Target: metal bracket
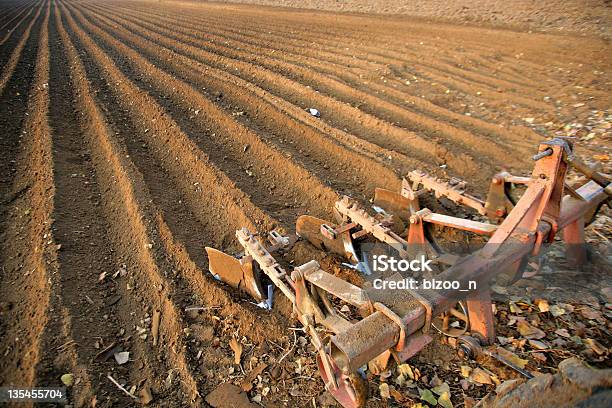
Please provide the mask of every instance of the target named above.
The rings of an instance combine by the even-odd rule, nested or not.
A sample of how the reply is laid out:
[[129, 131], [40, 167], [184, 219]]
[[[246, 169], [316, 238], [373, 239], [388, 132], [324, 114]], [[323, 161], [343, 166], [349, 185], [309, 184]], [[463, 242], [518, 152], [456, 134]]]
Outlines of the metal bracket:
[[404, 323], [400, 317], [385, 305], [377, 301], [374, 305], [374, 310], [379, 311], [399, 326], [400, 330], [399, 338], [395, 348], [397, 351], [401, 351], [404, 347], [406, 339], [406, 327]]
[[344, 233], [349, 231], [359, 225], [355, 223], [346, 223], [348, 224], [343, 224], [334, 229], [327, 224], [322, 224], [320, 231], [322, 235], [329, 239], [334, 240]]
[[425, 309], [425, 322], [422, 328], [422, 332], [425, 334], [428, 334], [431, 326], [433, 310], [433, 306], [430, 301], [423, 296], [417, 292], [413, 290], [409, 290], [409, 292]]

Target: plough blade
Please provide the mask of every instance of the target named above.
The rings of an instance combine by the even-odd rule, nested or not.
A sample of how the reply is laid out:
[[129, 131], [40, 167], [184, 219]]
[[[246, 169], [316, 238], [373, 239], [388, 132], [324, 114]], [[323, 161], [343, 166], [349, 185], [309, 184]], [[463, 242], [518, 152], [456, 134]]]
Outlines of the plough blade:
[[414, 204], [412, 200], [396, 192], [381, 188], [376, 188], [373, 204], [376, 206], [381, 208], [389, 214], [395, 215], [405, 222], [409, 222], [411, 210], [418, 211], [418, 208], [411, 208]]
[[342, 236], [339, 236], [335, 239], [331, 239], [321, 234], [321, 226], [325, 224], [335, 229], [335, 225], [321, 219], [306, 215], [298, 217], [296, 224], [296, 231], [299, 236], [309, 242], [316, 247], [322, 250], [331, 252], [344, 257], [347, 257], [347, 253]]
[[[357, 372], [347, 374], [340, 369], [331, 360], [331, 365], [326, 367], [320, 353], [316, 358], [320, 374], [326, 386], [327, 391], [345, 408], [365, 408], [369, 393], [367, 381]], [[335, 387], [330, 385], [332, 376], [337, 386]]]
[[250, 295], [259, 302], [265, 299], [261, 286], [259, 273], [254, 267], [252, 260], [248, 256], [240, 260], [213, 248], [205, 247], [209, 260], [209, 268], [210, 272], [224, 282], [235, 288], [242, 290]]

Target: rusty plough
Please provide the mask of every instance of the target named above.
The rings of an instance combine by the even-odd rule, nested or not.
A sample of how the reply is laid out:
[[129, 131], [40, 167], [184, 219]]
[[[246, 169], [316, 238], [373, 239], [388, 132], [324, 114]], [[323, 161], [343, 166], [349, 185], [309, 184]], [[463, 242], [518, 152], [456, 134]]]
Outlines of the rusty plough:
[[[292, 302], [294, 311], [317, 351], [317, 363], [326, 388], [345, 407], [362, 407], [367, 399], [367, 384], [359, 372], [365, 364], [375, 373], [385, 368], [391, 358], [400, 363], [414, 355], [432, 340], [431, 327], [449, 335], [460, 335], [469, 331], [471, 338], [463, 336], [461, 344], [471, 344], [472, 348], [493, 343], [495, 336], [489, 285], [494, 278], [510, 282], [520, 278], [528, 258], [535, 255], [561, 231], [567, 247], [567, 258], [578, 265], [586, 260], [584, 227], [602, 204], [609, 200], [612, 189], [609, 177], [592, 170], [574, 157], [571, 143], [561, 137], [540, 144], [531, 177], [517, 177], [503, 172], [493, 178], [487, 198], [483, 201], [466, 193], [464, 183], [458, 180], [441, 182], [421, 172], [411, 172], [404, 181], [400, 193], [377, 188], [374, 203], [377, 214], [371, 215], [354, 200], [344, 197], [335, 204], [336, 225], [308, 216], [298, 218], [296, 229], [299, 236], [319, 248], [342, 256], [354, 267], [369, 274], [358, 242], [369, 239], [394, 249], [400, 259], [408, 259], [424, 253], [435, 265], [435, 277], [438, 281], [457, 282], [460, 288], [410, 288], [399, 290], [358, 287], [322, 270], [316, 260], [297, 267], [290, 274], [271, 256], [271, 251], [291, 244], [283, 237], [272, 235], [272, 245], [266, 248], [259, 238], [244, 228], [235, 233], [245, 252], [239, 259], [207, 247], [211, 272], [233, 286], [241, 288], [259, 300], [264, 299], [258, 276], [263, 273]], [[442, 252], [428, 232], [429, 226], [440, 226], [481, 236], [483, 242], [479, 249], [465, 256]], [[423, 206], [420, 199], [429, 192], [474, 210], [489, 222], [469, 220], [434, 212]], [[590, 180], [578, 188], [566, 185], [566, 173], [570, 165]], [[511, 185], [522, 184], [525, 192], [516, 202], [509, 193]], [[338, 305], [349, 305], [356, 311], [350, 319], [338, 311]], [[465, 325], [455, 334], [448, 320], [455, 317]], [[386, 279], [398, 282], [404, 278], [396, 273]]]

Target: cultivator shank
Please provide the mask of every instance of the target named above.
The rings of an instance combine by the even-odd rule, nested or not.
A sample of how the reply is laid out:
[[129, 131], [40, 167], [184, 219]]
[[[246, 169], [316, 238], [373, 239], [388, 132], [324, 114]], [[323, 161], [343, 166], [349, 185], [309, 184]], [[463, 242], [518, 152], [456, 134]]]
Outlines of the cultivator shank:
[[[551, 241], [560, 230], [568, 247], [568, 257], [579, 263], [585, 258], [583, 227], [599, 206], [610, 198], [610, 178], [580, 164], [575, 167], [591, 180], [579, 188], [569, 190], [564, 183], [568, 165], [577, 163], [569, 143], [561, 138], [540, 144], [531, 177], [516, 177], [502, 172], [493, 178], [486, 202], [465, 193], [465, 183], [456, 179], [446, 184], [421, 172], [410, 172], [399, 193], [377, 188], [374, 202], [377, 215], [371, 215], [354, 200], [345, 196], [335, 204], [334, 211], [338, 225], [308, 216], [299, 217], [297, 224], [297, 234], [319, 248], [343, 256], [358, 269], [368, 273], [358, 248], [360, 240], [369, 239], [395, 248], [400, 258], [409, 258], [423, 253], [436, 262], [438, 281], [458, 282], [462, 289], [430, 289], [378, 290], [358, 287], [322, 270], [317, 262], [311, 261], [294, 269], [289, 276], [257, 238], [244, 228], [235, 233], [245, 252], [240, 260], [208, 248], [212, 272], [233, 286], [242, 288], [252, 294], [261, 295], [256, 286], [236, 283], [258, 279], [256, 271], [262, 271], [292, 302], [294, 311], [317, 351], [317, 362], [327, 389], [345, 407], [363, 407], [367, 394], [366, 384], [359, 374], [359, 369], [368, 363], [372, 372], [382, 371], [392, 357], [397, 363], [407, 360], [431, 341], [432, 326], [447, 335], [461, 336], [468, 331], [483, 345], [493, 343], [495, 336], [489, 287], [492, 279], [503, 275], [509, 283], [520, 277], [527, 259], [539, 252], [542, 245]], [[444, 253], [429, 238], [428, 225], [436, 225], [477, 234], [488, 240], [480, 249], [466, 256]], [[419, 198], [430, 192], [470, 208], [494, 222], [475, 221], [437, 213], [422, 207]], [[337, 304], [353, 306], [360, 318], [346, 318], [336, 311]], [[514, 203], [509, 194], [510, 184], [523, 184], [526, 188], [520, 199]], [[448, 322], [452, 317], [463, 321], [464, 328], [451, 333]], [[404, 277], [397, 273], [386, 280], [400, 282]]]

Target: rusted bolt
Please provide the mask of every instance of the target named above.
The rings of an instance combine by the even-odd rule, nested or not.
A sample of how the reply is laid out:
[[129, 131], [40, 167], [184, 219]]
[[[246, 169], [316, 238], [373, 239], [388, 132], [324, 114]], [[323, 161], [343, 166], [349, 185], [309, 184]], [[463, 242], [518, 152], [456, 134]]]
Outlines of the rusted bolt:
[[533, 156], [532, 159], [535, 161], [537, 161], [545, 157], [550, 156], [553, 154], [553, 150], [550, 148], [548, 148], [544, 150]]

